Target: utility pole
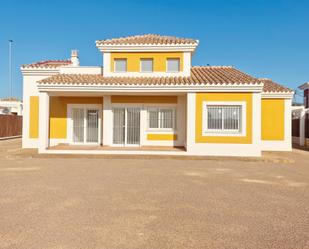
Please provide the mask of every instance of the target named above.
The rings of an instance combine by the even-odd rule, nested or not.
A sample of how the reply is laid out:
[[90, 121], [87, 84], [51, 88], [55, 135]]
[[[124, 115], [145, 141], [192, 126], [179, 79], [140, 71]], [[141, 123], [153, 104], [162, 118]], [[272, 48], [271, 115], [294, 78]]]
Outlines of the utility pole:
[[10, 97], [14, 97], [11, 95], [13, 95], [12, 88], [13, 90], [12, 82], [13, 78], [12, 80], [12, 48], [13, 40], [9, 40], [9, 77], [10, 93]]

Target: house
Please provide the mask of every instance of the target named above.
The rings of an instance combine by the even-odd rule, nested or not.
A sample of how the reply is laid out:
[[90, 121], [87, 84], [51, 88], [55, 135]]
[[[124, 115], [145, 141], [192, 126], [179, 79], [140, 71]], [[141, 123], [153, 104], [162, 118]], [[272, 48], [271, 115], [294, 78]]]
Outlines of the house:
[[191, 66], [191, 59], [199, 43], [199, 40], [148, 34], [142, 35], [96, 41], [96, 46], [103, 56], [103, 66], [80, 66], [78, 52], [73, 49], [70, 60], [50, 60], [21, 66], [24, 88], [24, 98], [23, 148], [38, 148], [39, 153], [138, 154], [185, 155], [254, 156], [260, 156], [262, 151], [272, 150], [283, 151], [291, 151], [291, 101], [294, 94], [291, 90], [268, 79], [255, 78], [231, 66]]
[[303, 104], [302, 106], [294, 106], [292, 109], [292, 141], [296, 144], [303, 146], [309, 147], [309, 82], [300, 85], [299, 89], [303, 90], [304, 93]]
[[13, 97], [8, 97], [10, 98], [4, 98], [0, 99], [0, 114], [9, 114], [18, 115], [22, 115], [23, 105], [22, 101], [18, 99]]

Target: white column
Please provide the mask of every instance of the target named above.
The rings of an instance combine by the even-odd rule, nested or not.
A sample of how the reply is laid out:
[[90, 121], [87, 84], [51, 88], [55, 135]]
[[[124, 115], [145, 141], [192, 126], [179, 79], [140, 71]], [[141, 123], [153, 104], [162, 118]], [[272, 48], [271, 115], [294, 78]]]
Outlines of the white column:
[[111, 76], [111, 53], [109, 52], [104, 52], [103, 55], [103, 75], [106, 76]]
[[113, 121], [111, 102], [111, 96], [109, 95], [107, 95], [103, 97], [103, 141], [103, 145], [107, 146], [111, 146], [112, 144], [112, 137], [113, 129], [112, 125]]
[[291, 108], [292, 110], [292, 99], [285, 99], [285, 118], [284, 116], [285, 122], [285, 137], [284, 137], [286, 145], [286, 150], [292, 150], [292, 113]]
[[257, 93], [253, 93], [252, 96], [252, 143], [257, 151], [256, 153], [259, 154], [261, 153], [261, 93], [259, 92]]
[[186, 114], [186, 148], [187, 152], [193, 151], [192, 150], [193, 145], [194, 147], [195, 141], [195, 130], [196, 110], [196, 93], [187, 93], [187, 97]]
[[147, 144], [147, 114], [147, 110], [144, 105], [143, 105], [141, 109], [140, 116], [140, 146], [148, 145]]
[[190, 76], [191, 72], [191, 52], [184, 52], [183, 55], [183, 72], [184, 76]]
[[44, 153], [48, 147], [49, 145], [49, 96], [47, 92], [40, 92], [39, 95], [39, 144], [38, 149], [39, 153]]
[[305, 120], [306, 114], [305, 109], [302, 109], [300, 115], [300, 125], [299, 129], [300, 135], [299, 139], [300, 139], [299, 143], [301, 146], [305, 146]]

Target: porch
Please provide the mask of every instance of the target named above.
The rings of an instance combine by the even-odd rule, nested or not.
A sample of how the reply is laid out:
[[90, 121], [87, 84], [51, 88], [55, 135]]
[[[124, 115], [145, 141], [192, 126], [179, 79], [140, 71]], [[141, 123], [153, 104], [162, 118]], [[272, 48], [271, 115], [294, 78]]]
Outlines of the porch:
[[41, 92], [39, 95], [39, 134], [38, 145], [40, 153], [75, 154], [111, 154], [172, 155], [183, 155], [187, 153], [186, 149], [187, 139], [187, 94], [176, 93], [159, 95], [158, 93], [146, 94], [131, 94], [125, 95], [101, 93], [90, 94], [88, 93], [69, 93]]

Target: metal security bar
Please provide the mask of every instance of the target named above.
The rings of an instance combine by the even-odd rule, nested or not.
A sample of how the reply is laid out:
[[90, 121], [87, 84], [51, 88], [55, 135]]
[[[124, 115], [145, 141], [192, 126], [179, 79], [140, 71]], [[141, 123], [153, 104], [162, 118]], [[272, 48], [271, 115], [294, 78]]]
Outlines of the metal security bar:
[[149, 108], [148, 111], [148, 126], [149, 128], [158, 129], [171, 129], [176, 128], [176, 112], [174, 108]]
[[232, 105], [226, 106], [209, 105], [208, 107], [207, 105], [207, 130], [216, 132], [219, 131], [227, 131], [240, 132], [241, 130], [241, 106]]
[[125, 108], [114, 108], [113, 111], [113, 143], [116, 144], [125, 144]]
[[99, 126], [99, 111], [95, 109], [88, 109], [87, 112], [87, 137], [86, 141], [90, 143], [96, 143], [98, 142]]
[[73, 127], [73, 142], [76, 143], [83, 143], [84, 141], [84, 109], [80, 108], [74, 108], [72, 109]]
[[127, 119], [126, 126], [127, 130], [126, 135], [127, 133], [126, 140], [127, 140], [126, 143], [129, 144], [134, 145], [138, 145], [140, 142], [140, 110], [137, 108], [128, 108], [127, 111]]
[[140, 109], [138, 108], [113, 108], [113, 143], [117, 145], [139, 145], [140, 143]]

